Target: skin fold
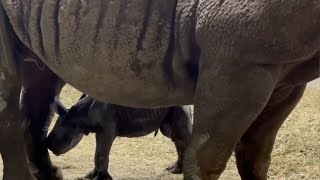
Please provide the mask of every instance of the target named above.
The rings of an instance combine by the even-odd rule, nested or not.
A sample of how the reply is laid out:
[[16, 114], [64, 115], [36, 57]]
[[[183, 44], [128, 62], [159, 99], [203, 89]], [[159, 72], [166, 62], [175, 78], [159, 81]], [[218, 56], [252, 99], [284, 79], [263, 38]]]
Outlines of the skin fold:
[[[132, 1], [122, 0], [117, 1], [35, 0], [0, 0], [5, 11], [1, 10], [5, 18], [0, 21], [0, 26], [5, 26], [7, 30], [0, 33], [5, 37], [10, 37], [10, 45], [2, 44], [0, 48], [15, 54], [12, 58], [1, 55], [1, 62], [10, 62], [18, 68], [24, 86], [21, 93], [23, 116], [29, 122], [28, 156], [37, 171], [36, 175], [38, 179], [63, 179], [59, 169], [51, 163], [46, 146], [46, 132], [51, 120], [54, 97], [58, 96], [65, 82], [88, 95], [98, 100], [125, 106], [151, 108], [194, 104], [194, 123], [191, 141], [185, 154], [184, 180], [217, 180], [225, 168], [227, 162], [234, 150], [236, 150], [238, 169], [242, 179], [266, 180], [270, 160], [270, 156], [275, 138], [279, 128], [301, 98], [306, 84], [320, 76], [319, 65], [320, 29], [320, 0], [291, 1], [273, 0], [246, 0], [242, 1], [226, 0], [141, 0]], [[18, 179], [13, 170], [6, 173], [7, 180]], [[44, 65], [45, 70], [41, 70], [27, 58]], [[5, 159], [14, 159], [13, 155], [2, 153]], [[3, 88], [2, 92], [14, 92], [13, 89]], [[17, 141], [22, 145], [24, 141], [21, 136]], [[25, 157], [21, 154], [21, 162], [26, 162]], [[7, 143], [6, 138], [2, 138], [1, 144]], [[19, 83], [14, 83], [14, 87], [20, 87]], [[20, 121], [18, 117], [11, 121]], [[18, 165], [13, 167], [18, 170]], [[17, 92], [14, 97], [18, 98]]]

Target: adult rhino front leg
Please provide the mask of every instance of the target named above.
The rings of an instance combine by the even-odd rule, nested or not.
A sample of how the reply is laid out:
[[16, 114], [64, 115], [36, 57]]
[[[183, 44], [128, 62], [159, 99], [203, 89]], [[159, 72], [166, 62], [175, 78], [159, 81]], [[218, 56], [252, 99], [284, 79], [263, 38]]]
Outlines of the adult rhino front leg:
[[0, 151], [3, 162], [3, 180], [36, 180], [29, 168], [26, 155], [24, 133], [26, 124], [23, 123], [22, 113], [19, 109], [19, 96], [21, 87], [21, 83], [19, 77], [18, 68], [19, 64], [18, 53], [13, 50], [15, 50], [14, 46], [18, 39], [13, 35], [8, 35], [13, 32], [5, 13], [2, 5], [0, 2]]
[[19, 83], [16, 81], [17, 79], [10, 77], [6, 77], [6, 80], [0, 80], [0, 92], [1, 90], [0, 99], [0, 152], [2, 157], [3, 163], [3, 180], [35, 180], [35, 178], [31, 172], [27, 161], [24, 134], [25, 136], [25, 124], [23, 124], [23, 120], [21, 112], [19, 110], [19, 96], [21, 87]]
[[230, 157], [238, 141], [244, 133], [265, 107], [274, 89], [279, 70], [278, 66], [262, 66], [247, 64], [239, 65], [227, 59], [222, 60], [220, 64], [218, 63], [214, 66], [206, 61], [208, 59], [202, 58], [200, 63], [199, 77], [194, 106], [194, 121], [193, 132], [190, 145], [187, 151], [184, 166], [184, 180], [217, 180], [223, 172]]
[[42, 69], [36, 64], [42, 62], [30, 53], [31, 56], [28, 62], [23, 61], [23, 87], [21, 91], [21, 99], [22, 109], [24, 110], [25, 116], [30, 122], [28, 148], [28, 152], [29, 160], [37, 172], [35, 174], [39, 180], [50, 180], [63, 179], [60, 169], [52, 164], [46, 145], [47, 133], [49, 127], [54, 113], [53, 109], [54, 97], [60, 94], [61, 90], [65, 84], [62, 80], [47, 68], [41, 65]]
[[277, 133], [279, 129], [285, 120], [295, 107], [301, 98], [303, 94], [305, 89], [305, 85], [296, 87], [292, 86], [286, 87], [281, 87], [276, 89], [266, 107], [256, 120], [242, 137], [235, 150], [235, 153], [237, 161], [238, 170], [242, 179], [245, 180], [249, 179], [252, 180], [267, 180], [267, 174], [268, 170], [271, 160], [271, 154]]
[[[1, 111], [0, 114], [0, 152], [2, 157], [3, 163], [3, 180], [35, 180], [35, 178], [31, 172], [27, 161], [25, 143], [24, 137], [25, 127], [22, 122], [23, 120], [22, 115], [19, 110], [19, 95], [21, 87], [16, 87], [1, 89], [0, 104]], [[3, 94], [9, 95], [7, 96]]]

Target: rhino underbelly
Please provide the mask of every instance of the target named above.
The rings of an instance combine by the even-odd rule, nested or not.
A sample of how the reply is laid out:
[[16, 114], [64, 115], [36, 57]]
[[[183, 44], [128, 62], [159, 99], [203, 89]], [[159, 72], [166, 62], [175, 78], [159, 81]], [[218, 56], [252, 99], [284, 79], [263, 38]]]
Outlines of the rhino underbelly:
[[126, 131], [119, 131], [117, 135], [119, 137], [133, 138], [137, 137], [141, 137], [146, 136], [152, 133], [152, 132], [156, 132], [157, 130], [158, 129], [153, 130], [149, 129], [151, 130], [145, 130], [141, 131], [137, 129], [138, 130]]
[[194, 86], [192, 82], [189, 83], [182, 80], [185, 83], [180, 83], [180, 80], [175, 79], [175, 83], [173, 83], [164, 78], [165, 77], [165, 73], [160, 65], [150, 69], [146, 68], [143, 69], [143, 74], [137, 75], [132, 71], [128, 71], [121, 69], [114, 69], [110, 68], [110, 64], [91, 63], [91, 65], [84, 65], [80, 64], [67, 66], [62, 65], [59, 69], [53, 69], [55, 73], [59, 75], [62, 79], [78, 90], [99, 100], [114, 104], [117, 104], [125, 106], [138, 107], [156, 107], [180, 105], [192, 104], [193, 96], [194, 92], [193, 88]]
[[121, 127], [118, 127], [117, 136], [122, 137], [132, 138], [135, 137], [140, 137], [145, 136], [157, 131], [160, 127], [160, 122], [153, 121], [152, 118], [151, 118], [141, 122], [133, 120], [131, 121], [126, 121], [126, 124], [120, 123], [119, 126]]

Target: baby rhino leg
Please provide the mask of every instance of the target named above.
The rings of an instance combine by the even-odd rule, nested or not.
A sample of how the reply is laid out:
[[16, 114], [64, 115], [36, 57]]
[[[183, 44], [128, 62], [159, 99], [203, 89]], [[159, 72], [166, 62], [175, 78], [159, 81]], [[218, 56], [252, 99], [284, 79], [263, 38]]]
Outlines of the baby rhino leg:
[[174, 143], [176, 148], [177, 154], [177, 161], [171, 165], [169, 165], [166, 169], [172, 173], [175, 174], [181, 174], [183, 171], [183, 162], [185, 151], [187, 147], [188, 142], [191, 136], [191, 131], [192, 127], [191, 120], [191, 109], [188, 105], [184, 107], [170, 107], [172, 108], [167, 116], [165, 121], [161, 124], [160, 129], [163, 135], [171, 139]]
[[102, 180], [112, 180], [112, 178], [109, 173], [108, 171], [109, 159], [109, 155], [111, 148], [113, 142], [116, 136], [116, 128], [115, 123], [110, 123], [110, 127], [108, 124], [108, 127], [104, 127], [102, 131], [96, 133], [96, 148], [95, 155], [94, 159], [95, 167], [92, 171], [87, 174], [86, 177], [87, 179]]

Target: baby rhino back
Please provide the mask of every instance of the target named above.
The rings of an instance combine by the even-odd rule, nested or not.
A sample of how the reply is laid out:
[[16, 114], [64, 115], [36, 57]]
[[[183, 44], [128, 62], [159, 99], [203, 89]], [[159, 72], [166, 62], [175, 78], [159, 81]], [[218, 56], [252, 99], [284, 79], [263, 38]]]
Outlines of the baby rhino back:
[[138, 137], [147, 135], [159, 129], [162, 122], [165, 121], [167, 115], [168, 115], [170, 108], [133, 108], [116, 105], [113, 105], [108, 107], [113, 108], [117, 121], [117, 136], [128, 137]]
[[169, 118], [170, 114], [176, 107], [160, 108], [133, 108], [115, 105], [108, 106], [113, 109], [114, 115], [117, 121], [116, 123], [117, 131], [117, 136], [126, 137], [138, 137], [147, 135], [153, 132], [157, 132], [161, 125], [162, 124], [167, 122]]

